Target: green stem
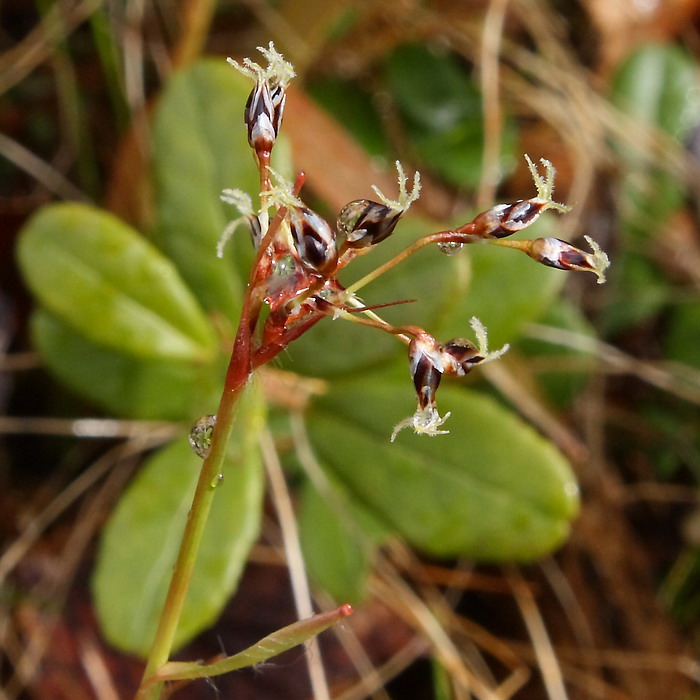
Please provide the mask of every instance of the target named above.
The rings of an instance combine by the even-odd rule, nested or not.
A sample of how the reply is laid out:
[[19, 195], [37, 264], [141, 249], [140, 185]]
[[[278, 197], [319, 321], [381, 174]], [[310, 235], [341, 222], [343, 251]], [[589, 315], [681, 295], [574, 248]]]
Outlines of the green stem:
[[346, 288], [347, 295], [353, 294], [391, 269], [424, 247], [431, 244], [436, 243], [458, 242], [467, 243], [471, 242], [469, 235], [471, 232], [466, 230], [468, 224], [460, 229], [443, 231], [428, 235], [420, 238], [411, 245], [386, 262]]
[[[249, 278], [236, 337], [218, 410], [209, 454], [203, 462], [168, 591], [140, 685], [134, 700], [159, 700], [164, 684], [156, 679], [156, 674], [168, 662], [197, 556], [216, 490], [212, 485], [218, 482], [232, 429], [238, 402], [253, 370], [252, 343], [253, 327], [257, 321], [261, 302], [256, 292], [263, 260], [286, 213], [286, 209], [281, 207], [267, 228], [267, 232], [260, 244]], [[269, 189], [269, 176], [265, 162], [260, 167], [263, 192]], [[191, 7], [214, 7], [209, 0], [192, 0]], [[304, 180], [298, 179], [299, 188]]]
[[235, 416], [236, 407], [250, 376], [250, 345], [249, 312], [244, 309], [229, 365], [226, 382], [217, 413], [217, 422], [213, 432], [210, 453], [203, 462], [167, 595], [139, 690], [134, 700], [156, 700], [161, 697], [162, 683], [148, 682], [169, 659], [175, 635], [190, 582], [192, 573], [216, 490], [213, 486], [221, 472]]

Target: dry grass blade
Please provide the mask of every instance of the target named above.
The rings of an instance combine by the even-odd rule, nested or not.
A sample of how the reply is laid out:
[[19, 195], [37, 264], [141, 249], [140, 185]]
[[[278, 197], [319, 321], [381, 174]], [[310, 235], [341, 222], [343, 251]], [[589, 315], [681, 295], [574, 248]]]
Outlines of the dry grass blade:
[[514, 596], [522, 615], [532, 643], [549, 700], [568, 700], [568, 695], [563, 680], [562, 671], [540, 612], [533, 595], [517, 569], [511, 569], [508, 574], [512, 584]]
[[405, 584], [391, 566], [385, 565], [379, 567], [381, 575], [371, 582], [371, 591], [388, 606], [392, 608], [404, 619], [418, 630], [429, 640], [433, 652], [448, 672], [454, 684], [465, 692], [471, 693], [479, 700], [499, 700], [494, 687], [488, 685], [487, 681], [476, 676], [465, 664], [463, 658], [446, 631], [425, 602]]
[[476, 206], [478, 210], [486, 210], [495, 200], [496, 187], [501, 178], [499, 159], [503, 126], [502, 103], [500, 96], [500, 47], [503, 35], [504, 24], [509, 0], [491, 0], [483, 24], [480, 58], [480, 81], [483, 105], [484, 141], [480, 186], [476, 198]]
[[0, 584], [2, 583], [51, 524], [91, 488], [114, 469], [115, 465], [126, 459], [130, 459], [157, 445], [161, 444], [171, 436], [170, 434], [165, 438], [161, 435], [133, 439], [125, 445], [120, 445], [110, 450], [97, 460], [49, 503], [27, 525], [22, 532], [3, 553], [0, 557]]
[[380, 699], [388, 697], [382, 688], [386, 683], [397, 676], [426, 651], [426, 644], [422, 639], [415, 637], [386, 662], [374, 670], [371, 675], [362, 678], [355, 686], [348, 689], [335, 697], [334, 700], [361, 700], [369, 696]]
[[[2, 562], [3, 568], [2, 574], [5, 578], [10, 570], [28, 550], [48, 524], [90, 486], [106, 474], [107, 478], [91, 499], [84, 504], [58, 559], [60, 563], [46, 596], [53, 603], [52, 610], [26, 609], [24, 619], [20, 615], [18, 636], [27, 638], [21, 653], [15, 660], [13, 674], [4, 685], [4, 691], [9, 698], [18, 697], [26, 687], [30, 687], [42, 663], [45, 654], [51, 647], [53, 635], [61, 619], [61, 612], [85, 554], [86, 548], [94, 536], [105, 514], [132, 473], [128, 466], [135, 466], [134, 457], [144, 449], [143, 443], [139, 443], [137, 450], [132, 445], [120, 446], [112, 450], [95, 462], [85, 479], [80, 478], [54, 500], [50, 507], [44, 510], [41, 514], [3, 556]], [[119, 462], [121, 469], [113, 468]]]
[[57, 44], [64, 40], [94, 12], [99, 8], [104, 0], [82, 0], [82, 2], [69, 2], [65, 0], [60, 0], [52, 5], [43, 22], [31, 31], [24, 39], [11, 49], [0, 55], [0, 95], [17, 84], [50, 57]]
[[[272, 435], [267, 431], [263, 431], [261, 438], [261, 448], [270, 486], [271, 495], [279, 520], [283, 538], [285, 555], [289, 569], [294, 599], [299, 619], [310, 618], [314, 613], [308, 580], [304, 563], [294, 511]], [[323, 666], [320, 648], [317, 638], [313, 638], [305, 643], [307, 663], [314, 697], [318, 700], [330, 700], [330, 693]]]
[[29, 175], [46, 188], [50, 192], [64, 199], [87, 202], [90, 198], [73, 184], [59, 171], [44, 160], [38, 157], [22, 145], [4, 134], [0, 134], [0, 154], [18, 168]]
[[590, 354], [617, 371], [633, 375], [649, 384], [693, 403], [700, 404], [700, 372], [690, 367], [674, 363], [654, 363], [638, 359], [626, 354], [613, 346], [588, 336], [564, 329], [530, 323], [527, 330], [527, 336], [540, 340]]
[[96, 696], [100, 700], [120, 700], [119, 695], [114, 683], [113, 679], [101, 653], [94, 641], [86, 639], [81, 643], [81, 660], [87, 676]]

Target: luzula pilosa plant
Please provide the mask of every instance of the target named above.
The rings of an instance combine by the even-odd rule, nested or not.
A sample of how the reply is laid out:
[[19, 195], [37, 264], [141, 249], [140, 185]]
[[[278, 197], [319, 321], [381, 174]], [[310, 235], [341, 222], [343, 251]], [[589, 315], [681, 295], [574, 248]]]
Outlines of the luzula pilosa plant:
[[[288, 345], [326, 317], [340, 318], [389, 333], [408, 346], [410, 370], [419, 400], [415, 413], [395, 426], [391, 439], [407, 426], [420, 434], [435, 436], [447, 432], [440, 429], [448, 416], [439, 416], [435, 396], [443, 375], [465, 375], [478, 365], [498, 358], [507, 347], [489, 353], [486, 330], [477, 318], [470, 319], [477, 344], [461, 337], [442, 343], [417, 325], [390, 325], [376, 313], [384, 304], [368, 308], [356, 294], [360, 289], [425, 246], [435, 244], [447, 255], [456, 253], [467, 243], [486, 243], [517, 248], [539, 262], [559, 269], [593, 271], [602, 283], [609, 260], [590, 238], [591, 254], [552, 237], [519, 242], [506, 238], [532, 224], [547, 209], [564, 212], [568, 207], [553, 201], [554, 167], [542, 158], [543, 176], [528, 157], [527, 162], [538, 193], [531, 199], [495, 206], [462, 226], [421, 237], [390, 260], [346, 288], [338, 279], [338, 272], [390, 236], [402, 216], [420, 194], [420, 176], [416, 172], [411, 182], [397, 161], [399, 199], [391, 200], [374, 187], [377, 200], [356, 200], [342, 207], [334, 227], [303, 203], [299, 196], [304, 177], [300, 174], [292, 185], [270, 167], [270, 156], [281, 128], [287, 86], [294, 75], [293, 67], [271, 45], [260, 50], [267, 62], [265, 68], [246, 58], [241, 64], [229, 59], [232, 66], [255, 82], [245, 108], [244, 119], [261, 180], [258, 208], [245, 192], [229, 188], [221, 196], [240, 212], [224, 230], [217, 251], [220, 257], [228, 239], [240, 225], [249, 230], [255, 250], [221, 399], [216, 414], [199, 419], [191, 432], [190, 443], [203, 462], [165, 601], [137, 697], [142, 700], [159, 698], [163, 681], [185, 677], [168, 661], [199, 549], [232, 432], [236, 407], [253, 372], [280, 354]], [[312, 619], [314, 634], [351, 611], [349, 606], [342, 606], [319, 622]], [[206, 667], [187, 671], [187, 678], [209, 674]], [[284, 634], [283, 644], [299, 643], [297, 636]]]
[[[270, 155], [282, 124], [286, 87], [294, 75], [293, 67], [271, 45], [259, 49], [269, 64], [263, 68], [247, 58], [241, 65], [229, 58], [231, 65], [256, 82], [244, 110], [248, 136], [260, 173], [260, 206], [256, 211], [249, 196], [238, 190], [224, 190], [221, 199], [235, 206], [241, 214], [225, 228], [218, 249], [219, 256], [235, 228], [242, 224], [249, 229], [257, 254], [247, 289], [242, 322], [250, 346], [244, 354], [248, 374], [280, 353], [286, 346], [326, 316], [357, 322], [392, 334], [408, 346], [410, 369], [419, 402], [415, 414], [396, 425], [391, 436], [392, 442], [402, 428], [412, 428], [416, 433], [433, 436], [449, 432], [440, 429], [449, 415], [439, 416], [435, 396], [443, 375], [464, 376], [476, 366], [499, 358], [508, 346], [489, 352], [486, 329], [476, 317], [470, 320], [478, 344], [460, 337], [442, 344], [423, 328], [411, 325], [394, 326], [386, 322], [357, 296], [356, 291], [423, 247], [434, 243], [446, 254], [455, 254], [467, 243], [487, 243], [519, 249], [538, 262], [563, 270], [592, 271], [602, 284], [609, 259], [592, 239], [585, 237], [593, 251], [587, 253], [555, 237], [523, 241], [503, 240], [531, 225], [548, 208], [563, 213], [569, 208], [553, 200], [555, 169], [549, 161], [542, 159], [543, 176], [529, 157], [525, 156], [537, 190], [535, 197], [510, 204], [498, 204], [462, 226], [422, 237], [393, 259], [346, 288], [336, 278], [340, 270], [390, 236], [402, 216], [420, 195], [420, 175], [416, 172], [410, 185], [402, 167], [397, 161], [399, 199], [391, 200], [374, 187], [379, 202], [365, 199], [350, 202], [340, 211], [334, 228], [299, 199], [303, 175], [292, 185], [270, 167]], [[267, 318], [259, 323], [262, 304], [269, 306]]]

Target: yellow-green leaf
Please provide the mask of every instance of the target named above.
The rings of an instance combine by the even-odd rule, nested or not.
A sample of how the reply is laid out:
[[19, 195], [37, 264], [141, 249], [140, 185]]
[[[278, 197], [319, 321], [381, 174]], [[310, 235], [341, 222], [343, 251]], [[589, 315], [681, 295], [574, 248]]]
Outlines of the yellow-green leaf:
[[125, 223], [103, 211], [80, 204], [58, 204], [44, 208], [30, 220], [21, 235], [18, 248], [19, 262], [27, 284], [42, 304], [64, 322], [92, 341], [120, 351], [142, 357], [202, 361], [211, 360], [215, 350], [215, 338], [211, 326], [172, 263]]
[[217, 363], [202, 365], [183, 360], [142, 358], [122, 353], [91, 341], [45, 309], [39, 309], [33, 314], [31, 325], [33, 343], [45, 363], [55, 376], [72, 389], [112, 414], [140, 419], [177, 421], [199, 417], [220, 393], [223, 370]]

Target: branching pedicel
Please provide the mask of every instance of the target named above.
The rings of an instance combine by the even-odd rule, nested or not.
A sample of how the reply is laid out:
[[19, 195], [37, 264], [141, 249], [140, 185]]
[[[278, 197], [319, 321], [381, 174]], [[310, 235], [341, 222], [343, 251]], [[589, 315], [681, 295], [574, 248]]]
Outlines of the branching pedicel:
[[[594, 272], [602, 284], [609, 260], [592, 239], [585, 237], [593, 252], [587, 253], [557, 238], [540, 238], [529, 241], [503, 240], [533, 223], [545, 210], [568, 211], [568, 207], [553, 200], [555, 169], [549, 161], [541, 159], [542, 175], [529, 157], [525, 157], [536, 188], [536, 197], [509, 204], [498, 204], [459, 228], [430, 234], [419, 239], [393, 259], [346, 289], [337, 279], [337, 272], [392, 234], [400, 218], [420, 195], [420, 177], [416, 171], [410, 192], [402, 165], [397, 161], [399, 196], [395, 202], [373, 187], [379, 201], [361, 199], [349, 203], [341, 210], [334, 229], [299, 198], [303, 175], [292, 185], [270, 168], [270, 155], [282, 124], [286, 88], [295, 73], [270, 42], [269, 47], [259, 49], [269, 64], [263, 68], [247, 58], [242, 65], [230, 59], [231, 66], [256, 81], [243, 115], [260, 174], [260, 208], [256, 211], [249, 196], [238, 190], [225, 190], [221, 199], [235, 206], [241, 214], [225, 228], [216, 253], [222, 257], [225, 243], [238, 225], [247, 225], [257, 254], [246, 292], [243, 317], [251, 344], [246, 353], [249, 373], [271, 359], [325, 316], [339, 317], [391, 333], [408, 346], [410, 369], [419, 402], [415, 414], [396, 425], [391, 436], [392, 442], [403, 428], [410, 427], [417, 433], [433, 436], [449, 432], [441, 428], [450, 413], [440, 416], [434, 399], [443, 375], [463, 376], [479, 365], [499, 358], [508, 346], [489, 353], [486, 329], [476, 317], [470, 320], [478, 344], [461, 337], [442, 343], [418, 326], [394, 326], [386, 322], [355, 295], [360, 288], [426, 245], [437, 244], [444, 253], [453, 254], [469, 243], [488, 243], [519, 249], [538, 262], [558, 269]], [[270, 308], [264, 323], [259, 323], [263, 303]]]

